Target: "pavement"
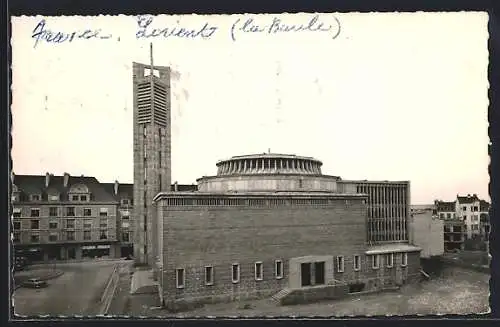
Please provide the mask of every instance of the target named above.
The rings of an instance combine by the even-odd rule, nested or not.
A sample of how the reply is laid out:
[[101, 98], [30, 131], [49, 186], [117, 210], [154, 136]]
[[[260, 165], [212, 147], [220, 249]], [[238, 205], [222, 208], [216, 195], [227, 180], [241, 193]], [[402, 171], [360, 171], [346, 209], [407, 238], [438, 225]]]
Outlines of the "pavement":
[[[64, 272], [64, 274], [57, 278], [48, 281], [49, 285], [47, 288], [39, 289], [19, 288], [14, 293], [13, 299], [14, 311], [17, 315], [28, 316], [37, 316], [41, 315], [58, 316], [71, 316], [78, 315], [91, 316], [97, 314], [99, 306], [99, 301], [107, 281], [113, 270], [114, 265], [122, 260], [107, 261], [103, 261], [71, 263], [57, 263], [56, 269]], [[47, 265], [46, 269], [52, 269], [52, 265]]]
[[[386, 316], [460, 314], [484, 313], [489, 311], [489, 274], [455, 267], [450, 267], [444, 269], [439, 277], [418, 284], [408, 285], [397, 291], [384, 292], [362, 295], [353, 294], [344, 299], [310, 304], [287, 306], [278, 306], [269, 299], [260, 300], [213, 304], [188, 312], [173, 314], [163, 310], [155, 310], [151, 307], [145, 306], [140, 314], [146, 316], [186, 318], [193, 317], [287, 317], [291, 316], [300, 317], [341, 317], [364, 316]], [[137, 312], [132, 311], [130, 316], [136, 316]]]

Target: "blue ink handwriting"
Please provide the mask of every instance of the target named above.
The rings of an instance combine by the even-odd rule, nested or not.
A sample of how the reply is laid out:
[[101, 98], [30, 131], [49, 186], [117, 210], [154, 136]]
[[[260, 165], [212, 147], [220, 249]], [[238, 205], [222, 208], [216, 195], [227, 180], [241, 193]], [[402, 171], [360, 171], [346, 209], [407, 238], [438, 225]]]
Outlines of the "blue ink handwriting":
[[208, 39], [214, 35], [218, 28], [219, 27], [213, 26], [206, 22], [201, 28], [199, 27], [194, 29], [177, 26], [171, 27], [153, 28], [149, 28], [153, 21], [153, 16], [138, 16], [137, 21], [138, 29], [136, 33], [136, 39], [145, 38], [152, 38], [161, 37], [166, 38], [170, 37], [189, 38], [193, 39], [197, 38]]
[[90, 39], [109, 39], [113, 36], [110, 34], [101, 34], [102, 30], [100, 29], [87, 29], [82, 31], [62, 32], [58, 32], [52, 31], [46, 28], [46, 23], [45, 19], [41, 19], [38, 23], [34, 29], [33, 29], [31, 37], [35, 40], [34, 43], [34, 47], [35, 49], [40, 41], [44, 41], [48, 43], [62, 43], [67, 42], [69, 43], [79, 39], [87, 40]]
[[334, 25], [328, 25], [321, 21], [319, 15], [314, 15], [306, 24], [286, 24], [279, 18], [273, 17], [272, 21], [267, 24], [259, 24], [252, 18], [248, 18], [243, 21], [239, 18], [234, 22], [231, 28], [231, 37], [233, 41], [236, 41], [236, 35], [238, 32], [249, 33], [258, 33], [271, 34], [297, 32], [328, 32], [332, 33], [332, 39], [336, 39], [339, 35], [341, 30], [341, 25], [339, 20], [333, 15]]

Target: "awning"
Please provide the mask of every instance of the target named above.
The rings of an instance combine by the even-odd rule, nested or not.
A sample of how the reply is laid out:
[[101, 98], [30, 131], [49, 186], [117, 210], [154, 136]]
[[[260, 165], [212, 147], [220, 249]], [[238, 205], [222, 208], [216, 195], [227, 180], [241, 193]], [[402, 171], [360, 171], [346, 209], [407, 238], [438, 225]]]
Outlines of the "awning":
[[371, 246], [365, 251], [366, 256], [367, 255], [382, 254], [394, 253], [411, 252], [420, 252], [422, 249], [419, 247], [405, 243], [390, 243], [392, 244], [387, 244]]

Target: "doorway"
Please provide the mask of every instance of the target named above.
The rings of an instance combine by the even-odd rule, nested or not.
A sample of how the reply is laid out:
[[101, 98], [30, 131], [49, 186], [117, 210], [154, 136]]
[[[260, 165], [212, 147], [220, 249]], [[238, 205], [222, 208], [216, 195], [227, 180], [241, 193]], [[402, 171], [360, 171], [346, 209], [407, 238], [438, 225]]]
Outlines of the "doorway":
[[312, 285], [311, 278], [311, 263], [302, 263], [301, 266], [301, 286], [308, 286]]
[[325, 262], [318, 262], [314, 263], [314, 269], [315, 281], [315, 285], [321, 285], [325, 284]]

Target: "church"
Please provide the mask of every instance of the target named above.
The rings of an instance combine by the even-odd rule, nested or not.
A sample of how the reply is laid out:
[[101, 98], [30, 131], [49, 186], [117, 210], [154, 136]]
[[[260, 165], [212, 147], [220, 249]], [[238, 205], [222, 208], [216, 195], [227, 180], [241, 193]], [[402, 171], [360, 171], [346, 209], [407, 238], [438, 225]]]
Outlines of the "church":
[[394, 289], [420, 278], [420, 248], [409, 243], [410, 187], [409, 181], [365, 181], [345, 180], [338, 176], [324, 175], [321, 169], [322, 162], [315, 158], [289, 154], [267, 153], [236, 156], [216, 163], [216, 175], [199, 177], [196, 189], [186, 190], [170, 189], [171, 175], [170, 68], [154, 66], [151, 58], [150, 65], [133, 63], [134, 107], [134, 216], [135, 223], [134, 252], [137, 263], [146, 264], [154, 269], [162, 302], [168, 308], [175, 310], [189, 305], [270, 297], [280, 304], [298, 303], [317, 300], [340, 298], [350, 293]]

